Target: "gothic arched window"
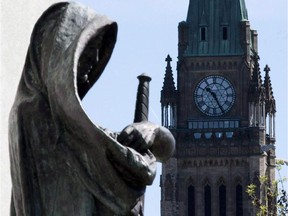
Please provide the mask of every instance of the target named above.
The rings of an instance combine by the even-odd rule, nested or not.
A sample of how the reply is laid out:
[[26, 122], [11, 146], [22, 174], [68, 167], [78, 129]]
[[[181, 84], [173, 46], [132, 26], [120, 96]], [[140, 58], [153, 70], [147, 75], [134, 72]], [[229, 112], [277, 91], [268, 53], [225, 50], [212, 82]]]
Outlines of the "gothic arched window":
[[205, 207], [204, 207], [205, 209], [204, 210], [205, 214], [203, 215], [207, 216], [211, 216], [211, 211], [212, 213], [211, 208], [211, 189], [210, 185], [207, 184], [204, 188], [204, 201]]
[[188, 216], [195, 216], [195, 187], [192, 185], [191, 184], [188, 188]]
[[236, 216], [243, 216], [243, 189], [241, 184], [238, 184], [236, 187]]
[[219, 216], [226, 216], [226, 186], [223, 184], [222, 183], [219, 187]]
[[224, 40], [228, 40], [228, 27], [226, 26], [222, 28], [222, 39]]
[[201, 27], [200, 30], [200, 37], [201, 41], [206, 41], [207, 39], [207, 28], [205, 27]]

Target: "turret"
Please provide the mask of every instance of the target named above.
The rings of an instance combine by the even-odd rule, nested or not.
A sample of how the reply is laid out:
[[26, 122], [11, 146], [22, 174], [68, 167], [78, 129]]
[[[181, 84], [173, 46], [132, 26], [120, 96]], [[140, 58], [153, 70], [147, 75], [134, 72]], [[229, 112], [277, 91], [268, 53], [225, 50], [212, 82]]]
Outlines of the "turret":
[[161, 97], [162, 117], [162, 125], [169, 128], [174, 128], [176, 125], [176, 105], [177, 99], [176, 101], [177, 96], [177, 92], [175, 86], [171, 64], [172, 59], [169, 54], [165, 60], [167, 63], [162, 90], [161, 93]]
[[252, 71], [249, 89], [249, 112], [250, 124], [248, 124], [252, 127], [265, 127], [265, 114], [266, 116], [265, 109], [265, 88], [263, 87], [260, 69], [259, 66], [259, 62], [260, 58], [256, 52], [253, 52], [253, 54], [251, 58], [251, 67]]
[[274, 98], [273, 91], [271, 83], [270, 74], [269, 76], [270, 69], [268, 65], [266, 65], [265, 69], [264, 67], [265, 75], [264, 84], [266, 99], [266, 104], [265, 108], [266, 112], [266, 119], [267, 119], [266, 123], [267, 143], [270, 144], [275, 144], [275, 121], [276, 107], [276, 103]]

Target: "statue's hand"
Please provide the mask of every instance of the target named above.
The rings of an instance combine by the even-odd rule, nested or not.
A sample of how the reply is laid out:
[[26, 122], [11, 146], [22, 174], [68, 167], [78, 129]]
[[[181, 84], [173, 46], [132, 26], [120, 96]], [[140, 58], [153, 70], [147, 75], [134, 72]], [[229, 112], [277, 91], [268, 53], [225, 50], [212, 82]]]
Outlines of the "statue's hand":
[[144, 122], [134, 123], [130, 125], [129, 125], [123, 129], [117, 138], [117, 141], [121, 143], [122, 145], [130, 147], [141, 153], [142, 152], [150, 148], [154, 142], [156, 130], [159, 126], [149, 122], [145, 121]]
[[133, 123], [124, 128], [117, 138], [117, 142], [107, 148], [107, 156], [114, 166], [121, 174], [126, 181], [135, 186], [143, 186], [152, 184], [156, 173], [156, 160], [163, 162], [170, 158], [174, 152], [175, 144], [174, 138], [170, 131], [166, 128], [146, 121], [146, 122]]
[[148, 122], [141, 122], [132, 124], [123, 129], [121, 133], [118, 135], [117, 140], [113, 145], [109, 145], [107, 149], [107, 156], [108, 158], [119, 173], [121, 173], [122, 178], [130, 184], [136, 187], [141, 187], [152, 184], [156, 174], [156, 159], [153, 153], [148, 149], [153, 145], [156, 130], [159, 126], [153, 124]]
[[145, 121], [138, 123], [134, 123], [130, 125], [123, 129], [123, 130], [120, 134], [117, 139], [122, 145], [127, 146], [132, 148], [140, 153], [144, 153], [148, 148], [153, 154], [156, 157], [157, 161], [164, 162], [170, 158], [173, 155], [175, 147], [175, 140], [173, 136], [170, 131], [166, 128], [158, 125], [156, 125], [150, 122]]

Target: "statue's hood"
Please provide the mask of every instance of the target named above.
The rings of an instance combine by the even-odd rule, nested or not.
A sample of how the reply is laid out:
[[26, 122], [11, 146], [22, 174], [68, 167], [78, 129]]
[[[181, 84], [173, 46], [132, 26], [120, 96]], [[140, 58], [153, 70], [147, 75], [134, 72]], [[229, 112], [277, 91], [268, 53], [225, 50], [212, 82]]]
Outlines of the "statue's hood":
[[[100, 16], [87, 7], [74, 3], [59, 3], [50, 7], [41, 17], [36, 24], [31, 37], [30, 50], [30, 55], [36, 70], [30, 71], [31, 85], [39, 89], [45, 94], [54, 90], [56, 94], [63, 92], [69, 88], [69, 93], [74, 92], [76, 97], [82, 99], [89, 90], [99, 78], [111, 56], [116, 41], [117, 29], [117, 24], [109, 20], [104, 16]], [[37, 70], [40, 74], [34, 74]]]
[[[116, 22], [110, 21], [107, 17], [98, 15], [94, 11], [83, 5], [72, 2], [55, 3], [44, 12], [35, 25], [31, 36], [31, 40], [25, 64], [14, 105], [14, 107], [19, 107], [23, 101], [33, 100], [37, 101], [41, 98], [47, 101], [54, 123], [59, 127], [63, 128], [81, 139], [101, 140], [102, 136], [106, 137], [105, 133], [98, 125], [94, 125], [86, 114], [81, 104], [81, 100], [98, 79], [102, 73], [111, 56], [116, 41], [117, 31], [117, 26]], [[35, 108], [36, 113], [40, 110]], [[97, 133], [100, 137], [96, 138]]]

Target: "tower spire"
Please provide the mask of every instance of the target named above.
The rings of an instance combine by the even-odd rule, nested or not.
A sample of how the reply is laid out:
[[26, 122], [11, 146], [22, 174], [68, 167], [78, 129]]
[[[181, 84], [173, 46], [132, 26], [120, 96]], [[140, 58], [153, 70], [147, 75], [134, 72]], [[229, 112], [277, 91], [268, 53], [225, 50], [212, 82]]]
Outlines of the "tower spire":
[[250, 100], [259, 100], [260, 98], [265, 96], [264, 94], [264, 90], [262, 82], [262, 80], [259, 63], [260, 58], [256, 51], [252, 51], [253, 53], [251, 59], [253, 67], [252, 72], [250, 84], [249, 90]]
[[271, 82], [271, 79], [269, 74], [270, 70], [270, 68], [267, 64], [264, 69], [265, 72], [264, 85], [266, 96], [266, 112], [268, 112], [275, 113], [276, 111], [275, 98], [274, 100], [273, 90]]
[[174, 81], [172, 69], [171, 64], [172, 59], [169, 54], [168, 54], [165, 60], [167, 63], [164, 79], [162, 90], [161, 98], [163, 101], [161, 100], [161, 102], [168, 102], [168, 103], [174, 101], [174, 98], [176, 90]]
[[266, 65], [264, 69], [265, 72], [264, 85], [266, 97], [265, 106], [266, 114], [266, 118], [268, 118], [267, 124], [266, 127], [266, 133], [268, 134], [266, 143], [267, 142], [269, 144], [275, 144], [275, 121], [276, 107], [276, 103], [274, 98], [272, 86], [271, 82], [270, 75], [269, 76], [270, 69], [268, 65]]
[[266, 114], [265, 109], [265, 89], [262, 82], [261, 73], [259, 63], [260, 58], [257, 52], [256, 52], [252, 50], [251, 63], [252, 72], [249, 87], [248, 94], [249, 92], [249, 114], [250, 122], [249, 126], [256, 127], [261, 127], [261, 128], [265, 127], [265, 118]]
[[165, 60], [167, 63], [164, 79], [163, 85], [161, 93], [161, 97], [162, 115], [162, 125], [166, 127], [172, 128], [175, 127], [176, 123], [176, 102], [177, 92], [175, 86], [175, 85], [171, 64], [172, 59], [169, 54], [168, 54]]

